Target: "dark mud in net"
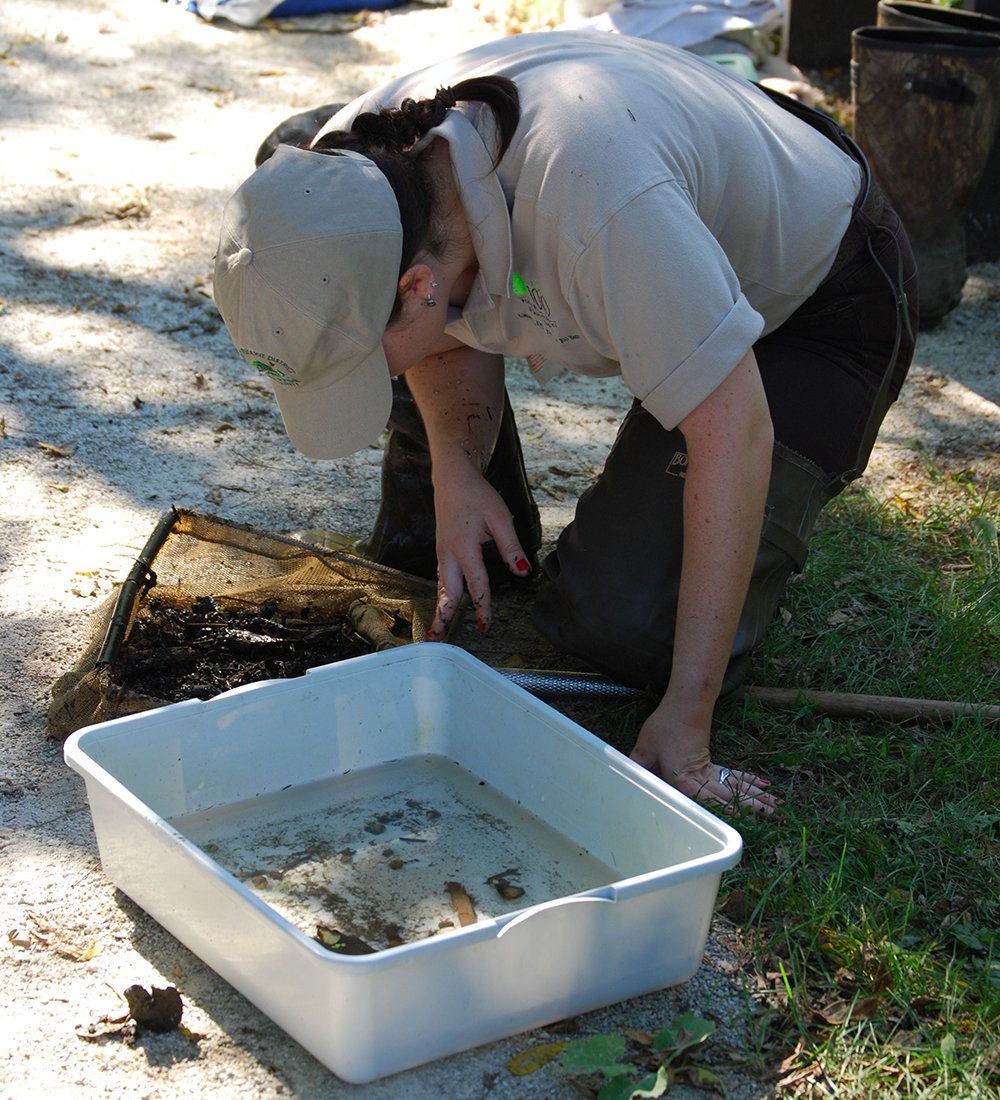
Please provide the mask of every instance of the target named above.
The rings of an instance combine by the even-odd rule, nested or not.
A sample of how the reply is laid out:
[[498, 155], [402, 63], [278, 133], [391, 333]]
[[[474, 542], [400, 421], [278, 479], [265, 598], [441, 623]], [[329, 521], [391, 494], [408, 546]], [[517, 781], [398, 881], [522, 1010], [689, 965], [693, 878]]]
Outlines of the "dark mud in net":
[[301, 675], [311, 667], [425, 639], [434, 609], [435, 586], [430, 582], [382, 566], [346, 552], [330, 550], [214, 517], [173, 509], [162, 517], [118, 593], [96, 612], [88, 641], [78, 663], [54, 684], [48, 719], [48, 735], [59, 739], [84, 726], [189, 698], [207, 698], [250, 682]]

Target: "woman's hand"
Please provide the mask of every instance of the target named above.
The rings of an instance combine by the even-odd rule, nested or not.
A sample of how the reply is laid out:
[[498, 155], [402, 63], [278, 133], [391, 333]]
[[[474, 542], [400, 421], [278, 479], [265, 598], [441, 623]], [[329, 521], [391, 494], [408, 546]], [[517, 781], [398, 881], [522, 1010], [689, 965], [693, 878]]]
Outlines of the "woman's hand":
[[664, 699], [642, 727], [632, 757], [688, 796], [704, 802], [748, 807], [760, 813], [774, 814], [778, 802], [768, 791], [768, 781], [749, 773], [723, 768], [712, 762], [709, 746], [713, 712], [727, 666], [757, 552], [768, 483], [773, 436], [767, 403], [754, 355], [749, 351], [729, 376], [680, 423], [690, 453], [684, 491], [683, 556], [670, 677]]
[[427, 639], [442, 640], [467, 586], [474, 607], [478, 629], [487, 630], [491, 620], [491, 593], [481, 547], [492, 540], [511, 572], [522, 577], [531, 570], [504, 501], [483, 476], [495, 446], [504, 406], [504, 358], [455, 343], [447, 346], [406, 371], [406, 380], [420, 410], [426, 428], [432, 462], [438, 567], [438, 602]]
[[672, 722], [659, 707], [646, 721], [640, 731], [631, 758], [694, 800], [710, 806], [721, 806], [729, 810], [745, 808], [757, 813], [773, 816], [781, 802], [770, 792], [768, 780], [753, 773], [722, 767], [712, 761], [708, 749], [709, 738], [707, 730], [685, 728], [681, 722]]
[[434, 469], [437, 556], [438, 560], [438, 601], [428, 637], [432, 641], [442, 639], [461, 599], [463, 587], [467, 588], [475, 611], [477, 627], [484, 632], [491, 623], [491, 595], [487, 570], [483, 560], [482, 545], [492, 540], [512, 574], [523, 576], [531, 569], [515, 532], [511, 516], [503, 500], [472, 463], [458, 455], [455, 461], [447, 464], [439, 460]]

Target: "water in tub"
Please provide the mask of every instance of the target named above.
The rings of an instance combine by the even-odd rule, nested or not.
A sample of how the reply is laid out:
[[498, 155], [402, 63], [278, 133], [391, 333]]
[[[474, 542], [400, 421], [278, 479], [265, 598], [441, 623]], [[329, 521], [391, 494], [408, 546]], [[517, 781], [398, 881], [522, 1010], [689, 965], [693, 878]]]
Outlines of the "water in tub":
[[174, 820], [173, 825], [296, 927], [332, 949], [349, 953], [380, 950], [446, 933], [472, 920], [495, 916], [618, 881], [621, 875], [547, 824], [449, 759], [431, 756], [392, 762]]

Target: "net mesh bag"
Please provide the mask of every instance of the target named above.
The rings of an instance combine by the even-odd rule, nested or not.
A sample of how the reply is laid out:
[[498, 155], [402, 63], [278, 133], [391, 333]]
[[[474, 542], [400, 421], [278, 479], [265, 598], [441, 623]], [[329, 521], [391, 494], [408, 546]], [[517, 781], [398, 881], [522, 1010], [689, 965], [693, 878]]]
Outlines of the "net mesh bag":
[[120, 590], [95, 613], [88, 641], [77, 663], [54, 683], [48, 717], [48, 736], [61, 739], [84, 726], [189, 698], [206, 698], [248, 682], [303, 674], [308, 668], [426, 638], [436, 603], [433, 583], [374, 563], [348, 552], [327, 549], [192, 511], [173, 509], [163, 515]]

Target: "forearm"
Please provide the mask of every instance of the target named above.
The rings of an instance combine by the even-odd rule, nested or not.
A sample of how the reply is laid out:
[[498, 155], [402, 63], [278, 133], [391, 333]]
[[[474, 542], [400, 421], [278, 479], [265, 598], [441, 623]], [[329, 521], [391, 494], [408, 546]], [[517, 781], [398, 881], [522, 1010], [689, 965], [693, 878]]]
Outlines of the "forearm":
[[492, 541], [510, 570], [520, 576], [528, 567], [505, 502], [483, 477], [498, 435], [504, 407], [504, 363], [502, 357], [462, 348], [431, 357], [405, 373], [423, 417], [429, 444], [435, 505], [439, 595], [437, 610], [428, 635], [433, 641], [441, 638], [458, 605], [465, 584], [470, 596], [480, 629], [487, 629], [492, 615], [489, 580], [482, 553], [482, 544]]
[[725, 673], [758, 548], [769, 479], [773, 436], [767, 404], [753, 354], [749, 353], [727, 379], [680, 425], [688, 447], [688, 472], [684, 490], [684, 532], [683, 555], [670, 677], [664, 697], [642, 726], [631, 756], [691, 797], [709, 801], [745, 805], [761, 813], [773, 813], [779, 804], [765, 779], [743, 771], [720, 767], [712, 762], [710, 743], [713, 711]]
[[697, 723], [707, 730], [726, 668], [756, 557], [768, 485], [774, 434], [752, 352], [741, 363], [726, 382], [681, 424], [690, 452], [684, 494], [684, 544], [671, 673], [664, 704], [682, 721]]
[[406, 372], [405, 378], [424, 421], [432, 462], [432, 471], [471, 464], [480, 474], [489, 462], [497, 436], [504, 406], [504, 357], [466, 347], [459, 348], [430, 357]]
[[662, 705], [677, 720], [703, 729], [706, 746], [712, 713], [724, 677], [757, 552], [767, 490], [772, 445], [770, 431], [760, 430], [730, 450], [689, 444], [689, 464], [684, 497], [684, 546], [670, 680]]

